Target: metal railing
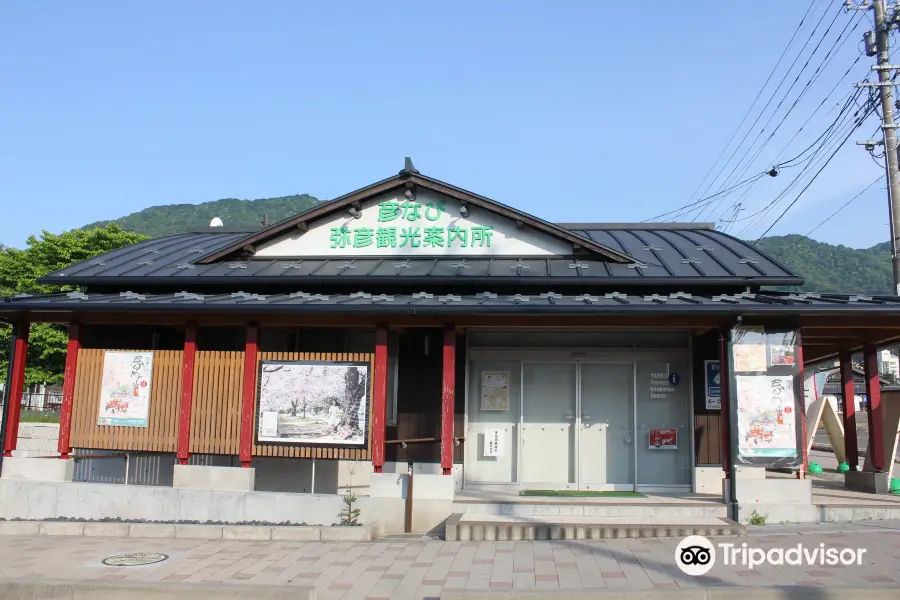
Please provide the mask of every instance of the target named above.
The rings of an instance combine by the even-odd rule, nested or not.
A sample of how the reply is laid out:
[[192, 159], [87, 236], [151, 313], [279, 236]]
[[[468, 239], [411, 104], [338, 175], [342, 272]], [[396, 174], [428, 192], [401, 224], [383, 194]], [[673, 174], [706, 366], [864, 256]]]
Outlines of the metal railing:
[[26, 412], [51, 413], [59, 413], [62, 402], [62, 394], [57, 394], [23, 393], [22, 398], [21, 411]]

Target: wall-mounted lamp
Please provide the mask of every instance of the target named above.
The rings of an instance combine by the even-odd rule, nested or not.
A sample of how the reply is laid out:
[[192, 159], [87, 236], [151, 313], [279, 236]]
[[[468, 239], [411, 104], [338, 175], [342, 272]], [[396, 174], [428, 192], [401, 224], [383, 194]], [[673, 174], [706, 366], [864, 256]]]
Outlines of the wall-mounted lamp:
[[467, 206], [468, 205], [462, 204], [459, 211], [460, 215], [464, 218], [469, 216], [470, 212]]
[[350, 207], [349, 212], [350, 216], [356, 219], [358, 219], [362, 217], [361, 211], [358, 210], [354, 207]]

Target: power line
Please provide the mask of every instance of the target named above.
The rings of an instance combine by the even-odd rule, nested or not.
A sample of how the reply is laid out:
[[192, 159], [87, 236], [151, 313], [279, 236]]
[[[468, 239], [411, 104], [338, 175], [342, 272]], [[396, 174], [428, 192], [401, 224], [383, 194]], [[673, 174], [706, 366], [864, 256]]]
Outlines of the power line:
[[811, 179], [794, 199], [766, 230], [761, 234], [754, 244], [755, 244], [770, 231], [775, 227], [775, 226], [798, 201], [840, 150], [846, 142], [852, 135], [854, 131], [860, 127], [865, 119], [872, 113], [867, 113], [862, 117], [844, 138], [841, 143], [832, 153]]
[[[850, 107], [846, 105], [833, 124], [826, 131], [826, 135], [811, 156], [804, 160], [805, 164], [798, 175], [772, 200], [765, 206], [758, 211], [738, 221], [754, 220], [743, 228], [739, 235], [742, 236], [758, 224], [783, 198], [787, 196], [814, 167], [821, 163], [825, 155], [821, 154], [827, 148], [831, 150], [838, 150], [844, 142], [839, 141], [837, 144], [833, 144], [834, 140], [849, 132], [855, 130], [871, 113], [871, 106], [867, 105], [863, 108], [857, 109], [852, 115], [846, 110]], [[854, 120], [865, 108], [865, 113], [856, 123], [850, 122], [848, 127], [848, 121]]]
[[[703, 185], [720, 161], [751, 113], [754, 107], [762, 95], [793, 43], [813, 9], [816, 4], [816, 0], [812, 0], [807, 10], [775, 64], [762, 86], [738, 125], [731, 134], [727, 143], [722, 149], [713, 164], [698, 184], [695, 189], [687, 199], [691, 201]], [[704, 193], [710, 188], [708, 186]]]
[[[785, 93], [779, 101], [774, 110], [744, 153], [734, 166], [729, 174], [725, 177], [723, 185], [727, 185], [732, 179], [732, 177], [741, 177], [743, 174], [736, 174], [745, 160], [767, 129], [786, 100], [815, 55], [827, 37], [832, 28], [843, 11], [839, 9], [830, 23], [798, 72]], [[745, 173], [751, 164], [785, 121], [804, 94], [808, 87], [814, 79], [819, 70], [817, 69], [811, 77], [797, 98], [778, 124], [773, 130], [756, 153], [750, 160], [742, 173]], [[839, 42], [844, 32], [837, 37]], [[829, 57], [830, 51], [826, 54], [825, 61]], [[809, 38], [811, 39], [815, 34], [815, 29]], [[785, 74], [785, 79], [789, 76], [790, 71]], [[821, 17], [824, 19], [827, 12]], [[800, 56], [799, 54], [796, 60], [799, 60]]]
[[672, 214], [680, 211], [688, 207], [711, 199], [721, 194], [726, 193], [736, 188], [750, 183], [770, 173], [766, 171], [753, 176], [741, 182], [737, 183], [732, 187], [707, 197], [699, 199], [690, 204], [674, 210], [644, 220], [643, 223], [649, 222]]
[[[742, 177], [756, 160], [809, 89], [810, 84], [817, 79], [822, 69], [829, 64], [837, 52], [832, 52], [852, 21], [850, 21], [833, 45], [829, 53], [806, 84], [803, 90], [766, 140], [759, 148], [748, 162], [738, 177]], [[806, 120], [776, 155], [773, 162], [777, 162], [784, 152], [788, 148], [825, 104], [834, 92], [847, 77], [863, 56], [859, 54], [828, 93], [816, 107]], [[753, 185], [743, 190], [742, 194], [731, 206], [745, 201], [753, 187]], [[862, 19], [861, 14], [852, 30], [846, 35], [840, 47], [844, 46], [852, 33], [857, 29]], [[710, 212], [711, 216], [726, 197], [722, 197]], [[851, 90], [848, 95], [854, 94]], [[727, 208], [725, 212], [731, 209]]]
[[832, 213], [827, 218], [823, 220], [805, 234], [800, 239], [777, 255], [775, 259], [779, 259], [785, 254], [794, 248], [802, 241], [809, 238], [809, 236], [832, 219], [839, 213], [853, 202], [860, 197], [877, 183], [884, 178], [880, 175], [861, 191], [851, 198]]
[[[779, 92], [782, 86], [792, 72], [795, 66], [803, 54], [803, 49], [809, 45], [828, 13], [827, 8], [822, 14], [800, 51], [786, 71], [778, 85], [761, 110], [741, 141], [736, 147], [725, 163], [720, 171], [703, 192], [704, 196], [731, 162], [757, 125]], [[740, 163], [746, 155], [746, 152], [725, 178], [722, 185], [727, 185], [727, 181], [731, 178]], [[836, 14], [834, 19], [829, 27], [835, 22], [841, 11], [839, 10]], [[753, 145], [765, 129], [765, 125], [753, 143]], [[771, 115], [768, 120], [771, 121]], [[798, 76], [802, 72], [802, 68]]]

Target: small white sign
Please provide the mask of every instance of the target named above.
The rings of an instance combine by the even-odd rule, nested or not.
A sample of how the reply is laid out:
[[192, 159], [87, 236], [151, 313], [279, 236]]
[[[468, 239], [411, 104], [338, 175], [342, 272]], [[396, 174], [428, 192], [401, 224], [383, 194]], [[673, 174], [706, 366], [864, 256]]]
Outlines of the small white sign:
[[262, 411], [262, 421], [260, 429], [260, 435], [263, 437], [277, 437], [278, 433], [278, 413], [274, 411]]
[[497, 428], [485, 428], [483, 454], [486, 457], [498, 457], [504, 455], [504, 430]]

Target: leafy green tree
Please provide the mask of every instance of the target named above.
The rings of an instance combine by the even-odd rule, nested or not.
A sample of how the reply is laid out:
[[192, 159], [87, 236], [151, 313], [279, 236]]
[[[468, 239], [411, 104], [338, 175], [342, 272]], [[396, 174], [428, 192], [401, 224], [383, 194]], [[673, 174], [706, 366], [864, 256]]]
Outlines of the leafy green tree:
[[[105, 252], [148, 239], [146, 236], [126, 231], [114, 223], [103, 227], [86, 230], [73, 230], [57, 235], [43, 230], [39, 237], [30, 236], [27, 241], [27, 248], [23, 250], [6, 247], [0, 248], [0, 296], [10, 296], [23, 293], [32, 294], [74, 290], [74, 286], [38, 284], [38, 279], [52, 272]], [[31, 325], [26, 373], [26, 384], [61, 383], [63, 376], [67, 338], [65, 326], [36, 323]], [[8, 356], [11, 328], [7, 326], [0, 329], [0, 380], [5, 381], [8, 364]]]

